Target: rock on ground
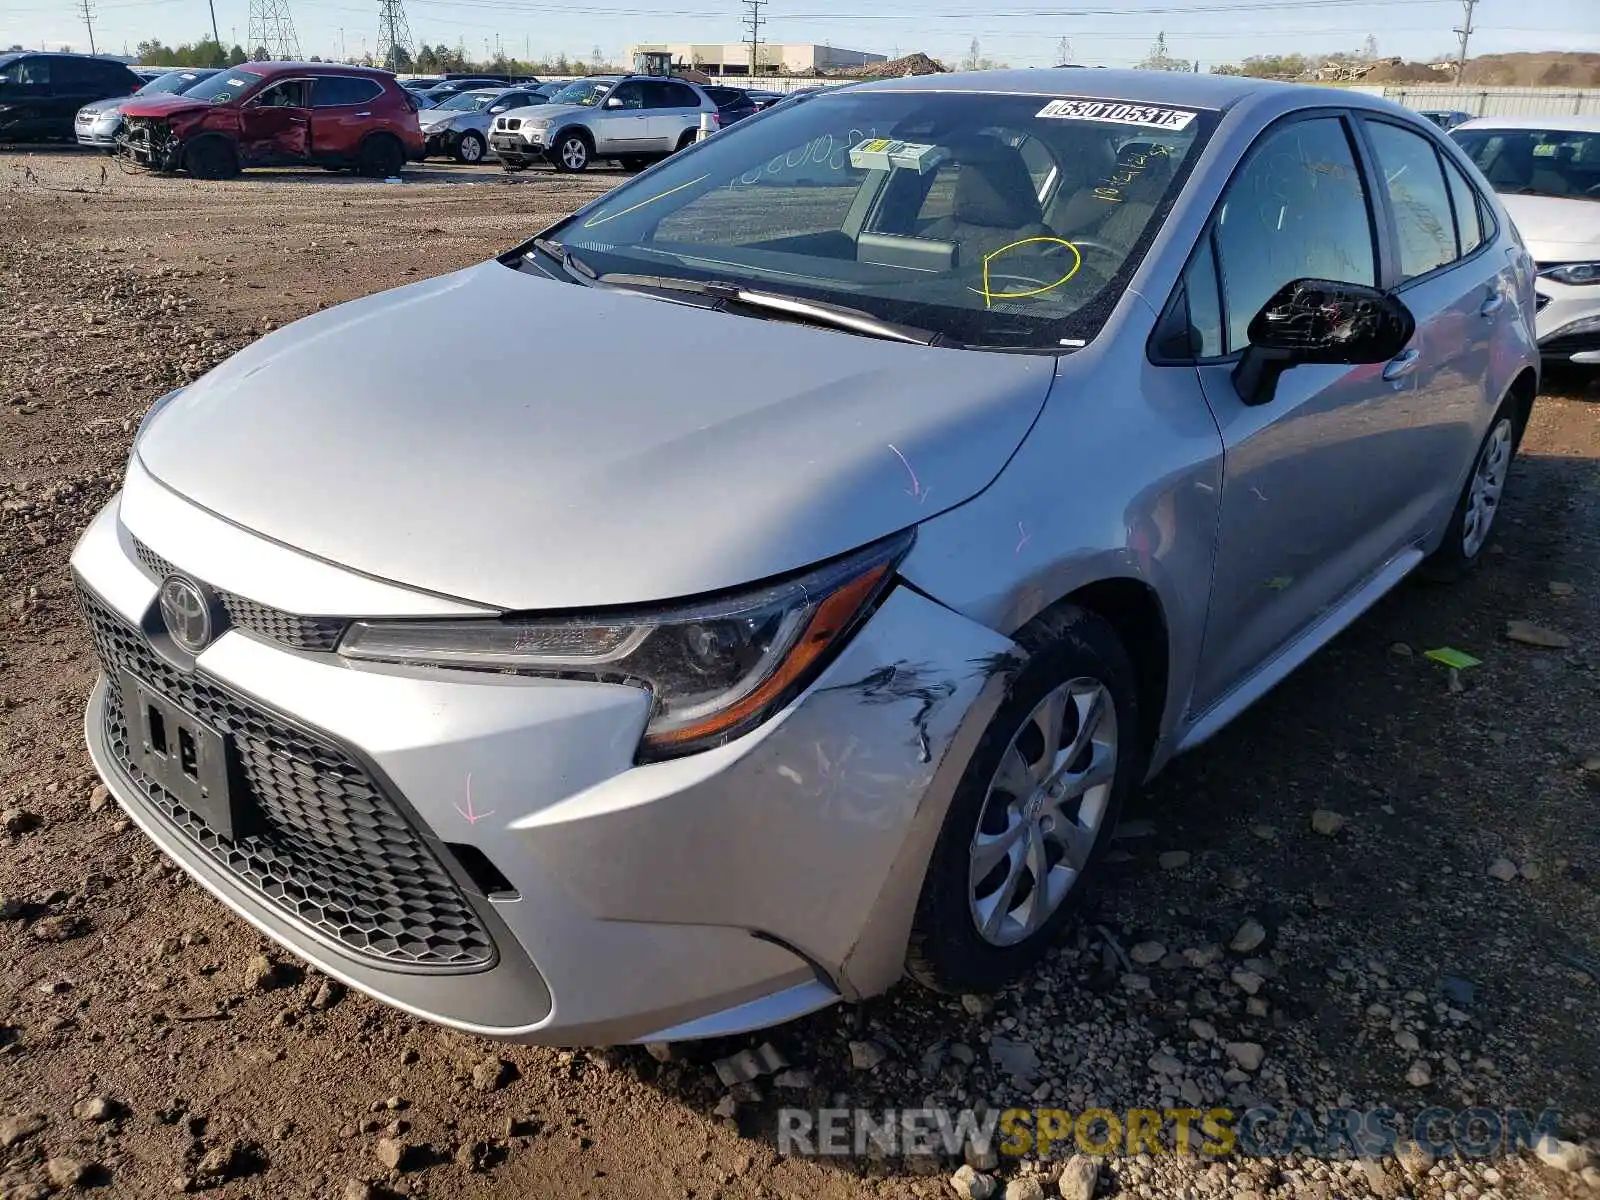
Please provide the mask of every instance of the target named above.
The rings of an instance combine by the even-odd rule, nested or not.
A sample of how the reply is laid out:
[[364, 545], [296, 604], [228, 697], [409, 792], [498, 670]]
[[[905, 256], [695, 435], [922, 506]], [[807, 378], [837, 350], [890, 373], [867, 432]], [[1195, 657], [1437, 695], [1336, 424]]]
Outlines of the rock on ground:
[[1099, 1160], [1086, 1155], [1076, 1154], [1068, 1161], [1058, 1178], [1057, 1187], [1061, 1200], [1092, 1200], [1099, 1175]]

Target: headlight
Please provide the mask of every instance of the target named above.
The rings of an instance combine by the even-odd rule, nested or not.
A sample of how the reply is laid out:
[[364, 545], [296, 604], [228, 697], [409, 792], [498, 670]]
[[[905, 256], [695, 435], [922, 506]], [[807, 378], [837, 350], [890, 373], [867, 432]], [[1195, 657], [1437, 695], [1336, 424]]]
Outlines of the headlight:
[[738, 595], [650, 610], [562, 619], [521, 617], [427, 621], [356, 622], [345, 635], [337, 651], [349, 659], [611, 681], [649, 688], [654, 699], [641, 753], [648, 758], [673, 757], [721, 744], [754, 727], [806, 686], [881, 596], [913, 536], [908, 532], [803, 574]]
[[542, 137], [547, 134], [550, 128], [550, 122], [525, 122], [522, 127], [522, 131], [526, 134], [530, 134]]
[[1585, 285], [1600, 284], [1600, 262], [1577, 262], [1541, 270], [1540, 274], [1554, 281], [1570, 285]]

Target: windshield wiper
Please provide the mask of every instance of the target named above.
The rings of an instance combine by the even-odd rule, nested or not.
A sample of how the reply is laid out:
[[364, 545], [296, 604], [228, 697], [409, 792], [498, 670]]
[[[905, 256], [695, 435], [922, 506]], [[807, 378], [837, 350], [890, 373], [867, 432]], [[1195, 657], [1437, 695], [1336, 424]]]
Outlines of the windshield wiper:
[[806, 322], [888, 340], [927, 346], [943, 344], [943, 334], [909, 325], [888, 322], [855, 308], [786, 294], [754, 289], [723, 281], [701, 281], [670, 277], [623, 273], [608, 273], [598, 277], [598, 282], [610, 286], [634, 287], [683, 292], [711, 297], [722, 302], [722, 307], [737, 305], [784, 314]]
[[532, 245], [538, 250], [556, 261], [571, 278], [585, 286], [593, 286], [599, 277], [593, 267], [579, 258], [568, 248], [556, 241], [541, 237], [533, 239]]

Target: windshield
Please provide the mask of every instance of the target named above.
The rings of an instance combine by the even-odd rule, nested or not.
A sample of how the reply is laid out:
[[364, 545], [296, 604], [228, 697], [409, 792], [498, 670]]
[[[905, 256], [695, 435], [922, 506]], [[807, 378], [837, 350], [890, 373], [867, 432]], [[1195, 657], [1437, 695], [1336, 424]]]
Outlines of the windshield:
[[221, 104], [237, 98], [246, 90], [258, 84], [264, 77], [262, 73], [236, 68], [231, 68], [217, 73], [201, 81], [184, 94], [192, 98], [207, 100], [214, 104]]
[[439, 103], [436, 107], [438, 111], [464, 111], [477, 112], [487, 107], [495, 100], [497, 92], [462, 92]]
[[586, 80], [578, 80], [562, 88], [550, 97], [550, 104], [571, 104], [589, 107], [597, 106], [614, 85], [614, 81]]
[[1132, 275], [1217, 119], [1215, 112], [1161, 108], [1120, 101], [991, 94], [853, 90], [798, 101], [737, 127], [582, 210], [550, 235], [598, 272], [714, 280], [846, 305], [890, 322], [929, 330], [964, 345], [1057, 350], [1082, 344], [1098, 331]]
[[192, 71], [173, 71], [161, 75], [142, 86], [135, 95], [171, 94], [182, 93], [207, 77], [209, 73], [200, 73]]
[[1600, 200], [1600, 131], [1545, 130], [1480, 128], [1454, 131], [1452, 135], [1470, 156], [1496, 191], [1502, 193]]

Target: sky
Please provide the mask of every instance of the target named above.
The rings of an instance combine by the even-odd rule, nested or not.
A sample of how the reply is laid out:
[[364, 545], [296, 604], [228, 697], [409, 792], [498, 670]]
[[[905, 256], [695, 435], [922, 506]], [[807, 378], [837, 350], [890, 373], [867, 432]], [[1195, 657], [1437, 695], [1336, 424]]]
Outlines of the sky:
[[[1379, 53], [1423, 60], [1453, 53], [1463, 13], [1461, 0], [1084, 0], [1078, 5], [1040, 0], [764, 0], [763, 42], [813, 42], [892, 55], [920, 50], [955, 64], [978, 38], [984, 56], [1014, 66], [1047, 66], [1060, 61], [1061, 38], [1070, 41], [1071, 62], [1131, 66], [1146, 54], [1158, 32], [1164, 32], [1171, 54], [1209, 66], [1254, 54], [1359, 50], [1369, 33], [1377, 38]], [[627, 45], [642, 42], [730, 42], [742, 40], [746, 2], [733, 0], [403, 0], [414, 44], [464, 43], [470, 57], [500, 48], [509, 56], [539, 59], [559, 53], [586, 60], [597, 45], [609, 61], [621, 62]], [[1471, 53], [1556, 49], [1600, 51], [1600, 0], [1481, 0], [1475, 11]], [[89, 0], [98, 50], [121, 54], [151, 36], [173, 45], [210, 32], [208, 0]], [[290, 8], [304, 55], [355, 56], [376, 46], [379, 0], [280, 0]], [[0, 0], [0, 46], [88, 49], [80, 0]], [[219, 31], [227, 43], [247, 41], [250, 0], [214, 0]]]

